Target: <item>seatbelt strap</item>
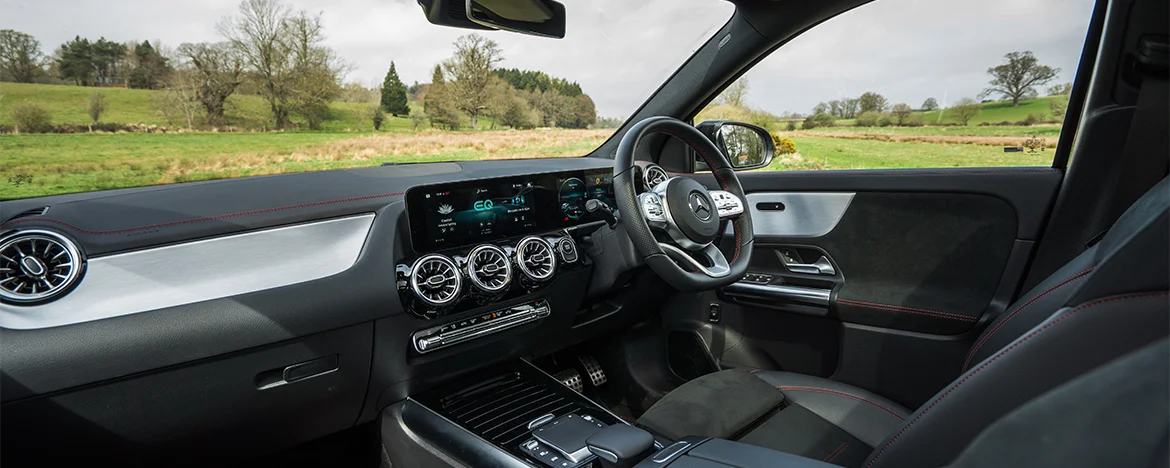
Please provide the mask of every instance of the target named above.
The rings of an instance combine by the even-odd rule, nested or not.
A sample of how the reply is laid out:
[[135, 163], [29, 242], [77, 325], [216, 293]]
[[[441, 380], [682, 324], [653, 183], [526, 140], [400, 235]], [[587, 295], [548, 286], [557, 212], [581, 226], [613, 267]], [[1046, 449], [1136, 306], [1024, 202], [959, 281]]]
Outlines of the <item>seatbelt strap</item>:
[[1146, 75], [1142, 82], [1137, 103], [1130, 126], [1122, 157], [1122, 165], [1116, 180], [1108, 217], [1110, 226], [1142, 195], [1167, 175], [1170, 161], [1170, 86], [1165, 76], [1156, 76]]
[[1170, 85], [1165, 76], [1153, 76], [1147, 75], [1142, 82], [1122, 155], [1122, 164], [1113, 182], [1113, 192], [1109, 205], [1107, 228], [1094, 236], [1084, 245], [1087, 249], [1100, 241], [1126, 210], [1152, 187], [1166, 177], [1170, 169], [1170, 97]]

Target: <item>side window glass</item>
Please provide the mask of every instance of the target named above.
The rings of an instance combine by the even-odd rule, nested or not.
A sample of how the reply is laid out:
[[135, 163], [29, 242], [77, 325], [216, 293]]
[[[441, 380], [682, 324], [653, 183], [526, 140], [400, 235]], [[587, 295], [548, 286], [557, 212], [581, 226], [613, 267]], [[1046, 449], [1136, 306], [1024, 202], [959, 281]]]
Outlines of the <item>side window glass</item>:
[[1093, 0], [952, 0], [929, 2], [914, 0], [883, 0], [854, 9], [813, 28], [784, 45], [747, 72], [694, 117], [694, 121], [735, 120], [762, 126], [772, 132], [777, 154], [764, 170], [825, 170], [1021, 166], [1050, 166], [1062, 128], [1069, 97], [1093, 7]]

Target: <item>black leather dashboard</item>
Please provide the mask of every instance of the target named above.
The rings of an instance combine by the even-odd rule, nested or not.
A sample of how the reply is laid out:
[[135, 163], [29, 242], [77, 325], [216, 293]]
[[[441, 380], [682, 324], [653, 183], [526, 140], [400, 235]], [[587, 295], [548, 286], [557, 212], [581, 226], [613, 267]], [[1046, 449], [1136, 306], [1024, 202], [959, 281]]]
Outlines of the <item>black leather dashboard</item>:
[[[406, 313], [394, 278], [397, 261], [417, 256], [410, 245], [403, 196], [410, 187], [441, 182], [550, 172], [612, 168], [611, 161], [594, 158], [448, 163], [379, 167], [195, 183], [4, 202], [0, 220], [34, 207], [49, 206], [46, 214], [5, 221], [0, 232], [34, 228], [55, 230], [73, 238], [90, 259], [260, 230], [370, 213], [374, 216], [365, 244], [352, 267], [334, 275], [292, 285], [70, 325], [26, 330], [0, 328], [0, 396], [3, 412], [4, 450], [26, 451], [46, 446], [45, 431], [28, 429], [33, 424], [77, 437], [119, 442], [100, 445], [110, 450], [171, 447], [177, 439], [215, 443], [216, 437], [234, 440], [227, 447], [269, 450], [318, 437], [373, 417], [376, 409], [456, 373], [571, 342], [633, 321], [629, 306], [586, 306], [584, 285], [590, 282], [590, 269], [569, 271], [543, 288], [456, 312], [466, 316], [501, 306], [544, 298], [551, 301], [553, 316], [479, 342], [420, 356], [410, 351], [409, 334], [436, 323]], [[337, 355], [342, 371], [273, 389], [261, 389], [260, 376], [286, 365]], [[248, 428], [294, 422], [319, 429], [261, 433]], [[300, 409], [305, 403], [318, 406], [307, 413]], [[199, 418], [183, 408], [198, 408]]]

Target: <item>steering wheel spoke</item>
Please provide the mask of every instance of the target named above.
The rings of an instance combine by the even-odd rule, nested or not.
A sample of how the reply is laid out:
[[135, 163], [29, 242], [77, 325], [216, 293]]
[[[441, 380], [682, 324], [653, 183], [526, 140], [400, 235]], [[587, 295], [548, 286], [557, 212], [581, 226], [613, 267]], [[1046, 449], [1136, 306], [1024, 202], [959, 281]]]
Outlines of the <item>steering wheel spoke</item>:
[[711, 190], [709, 192], [715, 203], [718, 215], [720, 219], [732, 219], [736, 218], [743, 213], [745, 209], [744, 202], [736, 195], [728, 191], [720, 190]]
[[[730, 274], [730, 266], [724, 254], [713, 244], [709, 244], [692, 254], [671, 244], [659, 242], [659, 246], [667, 256], [694, 269], [712, 278], [723, 278]], [[695, 255], [700, 256], [703, 261], [696, 259]]]
[[[747, 199], [732, 167], [719, 147], [691, 124], [669, 117], [650, 117], [633, 125], [622, 138], [614, 155], [614, 193], [624, 226], [635, 252], [643, 258], [648, 266], [674, 287], [683, 290], [710, 290], [732, 283], [745, 273], [752, 254], [753, 238], [751, 227], [751, 211], [747, 209]], [[677, 176], [655, 179], [655, 186], [640, 195], [637, 189], [642, 178], [635, 176], [637, 167], [635, 155], [642, 139], [651, 134], [667, 135], [682, 141], [705, 161], [721, 190], [710, 190], [709, 181], [700, 177]], [[725, 221], [734, 219], [735, 255], [730, 263], [714, 242], [719, 238]]]

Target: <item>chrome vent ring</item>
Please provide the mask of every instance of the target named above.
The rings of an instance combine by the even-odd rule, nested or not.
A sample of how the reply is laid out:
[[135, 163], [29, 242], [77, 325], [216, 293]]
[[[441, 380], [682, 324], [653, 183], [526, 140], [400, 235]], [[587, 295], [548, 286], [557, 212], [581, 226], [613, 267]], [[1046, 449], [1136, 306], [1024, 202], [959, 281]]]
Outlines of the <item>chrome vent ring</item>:
[[556, 257], [550, 244], [544, 239], [534, 235], [521, 239], [516, 248], [516, 261], [519, 268], [524, 275], [532, 280], [541, 281], [551, 278], [556, 268]]
[[506, 253], [499, 247], [492, 245], [480, 245], [469, 252], [467, 260], [467, 274], [474, 286], [479, 290], [490, 293], [497, 293], [507, 288], [511, 281], [512, 275], [512, 267]]
[[69, 291], [79, 280], [84, 270], [85, 260], [80, 251], [71, 240], [55, 232], [43, 230], [25, 230], [13, 233], [0, 239], [0, 298], [5, 302], [16, 304], [31, 304], [51, 300]]
[[454, 261], [443, 255], [431, 254], [422, 257], [415, 261], [411, 268], [410, 285], [414, 293], [420, 300], [429, 305], [438, 307], [450, 305], [456, 301], [462, 288], [462, 278]]
[[669, 177], [665, 170], [658, 166], [653, 164], [649, 164], [643, 170], [643, 182], [647, 191], [652, 190], [660, 183], [669, 179]]

